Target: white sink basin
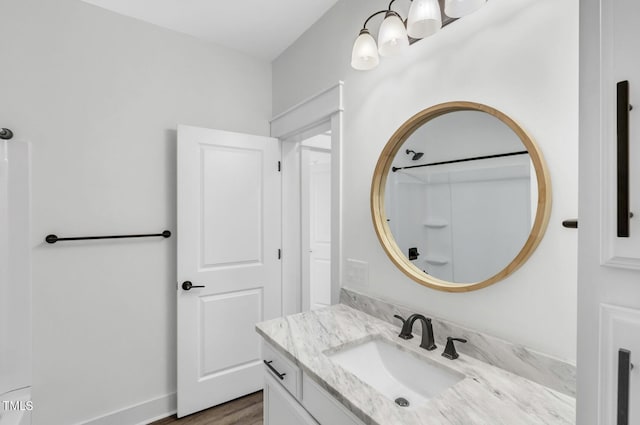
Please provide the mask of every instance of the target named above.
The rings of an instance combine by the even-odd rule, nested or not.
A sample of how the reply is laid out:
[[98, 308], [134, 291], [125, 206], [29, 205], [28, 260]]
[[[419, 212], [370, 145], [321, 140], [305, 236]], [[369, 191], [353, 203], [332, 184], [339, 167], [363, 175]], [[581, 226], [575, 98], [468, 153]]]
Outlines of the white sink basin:
[[417, 407], [463, 379], [464, 375], [447, 368], [419, 358], [411, 353], [402, 350], [398, 347], [382, 340], [373, 340], [327, 355], [331, 360], [356, 376], [361, 380], [377, 390], [385, 396], [400, 405], [404, 404], [401, 399], [408, 401], [409, 405], [404, 407], [408, 408]]

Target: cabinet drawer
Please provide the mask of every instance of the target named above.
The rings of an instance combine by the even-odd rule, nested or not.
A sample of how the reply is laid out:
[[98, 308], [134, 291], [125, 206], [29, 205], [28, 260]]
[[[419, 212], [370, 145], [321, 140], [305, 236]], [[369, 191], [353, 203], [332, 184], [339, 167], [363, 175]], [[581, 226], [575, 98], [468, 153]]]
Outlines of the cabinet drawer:
[[365, 425], [358, 418], [324, 390], [319, 385], [306, 375], [303, 375], [303, 382], [304, 388], [302, 405], [320, 424], [327, 425]]
[[268, 343], [263, 342], [262, 351], [264, 362], [268, 362], [264, 365], [266, 371], [290, 393], [298, 400], [301, 400], [302, 386], [302, 375], [299, 367], [287, 359]]

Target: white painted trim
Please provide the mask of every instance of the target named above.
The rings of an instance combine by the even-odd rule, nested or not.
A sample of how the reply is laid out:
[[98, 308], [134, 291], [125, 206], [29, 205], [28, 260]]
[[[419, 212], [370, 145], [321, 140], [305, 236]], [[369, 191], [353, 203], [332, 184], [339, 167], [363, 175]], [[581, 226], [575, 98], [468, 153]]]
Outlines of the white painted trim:
[[335, 85], [316, 94], [276, 116], [270, 121], [271, 125], [271, 136], [283, 139], [300, 132], [323, 121], [328, 121], [332, 115], [343, 110], [343, 103], [342, 88], [344, 83], [341, 81]]
[[283, 316], [301, 312], [301, 260], [301, 224], [300, 155], [300, 141], [288, 139], [281, 143], [282, 160], [282, 273], [282, 312]]
[[[606, 257], [602, 264], [606, 266], [618, 268], [630, 269], [635, 270], [640, 270], [640, 259], [637, 258], [623, 257], [612, 255]], [[610, 245], [614, 245], [611, 242]]]
[[283, 191], [283, 220], [282, 297], [283, 315], [293, 314], [301, 311], [301, 278], [300, 191], [300, 141], [331, 129], [332, 199], [332, 208], [331, 284], [332, 304], [339, 304], [340, 279], [342, 268], [341, 254], [342, 250], [342, 216], [341, 212], [342, 198], [342, 114], [343, 82], [338, 84], [308, 99], [276, 117], [272, 121], [272, 137], [277, 137], [282, 141]]
[[79, 424], [77, 425], [145, 425], [157, 420], [165, 418], [176, 413], [177, 399], [176, 392], [131, 406], [118, 411], [107, 414]]
[[342, 110], [332, 115], [331, 120], [331, 156], [332, 178], [331, 195], [332, 211], [331, 224], [332, 228], [331, 235], [331, 282], [332, 286], [331, 291], [331, 298], [332, 304], [338, 304], [340, 297], [341, 279], [343, 267], [342, 264], [342, 249], [343, 239], [342, 206], [343, 192], [342, 188], [343, 164], [342, 160], [343, 140], [343, 112]]
[[301, 188], [300, 210], [301, 226], [301, 311], [309, 311], [311, 307], [310, 302], [310, 236], [309, 232], [310, 222], [310, 195], [308, 191], [309, 185], [310, 172], [309, 167], [310, 163], [309, 154], [311, 148], [301, 146], [300, 154], [301, 172], [300, 176]]

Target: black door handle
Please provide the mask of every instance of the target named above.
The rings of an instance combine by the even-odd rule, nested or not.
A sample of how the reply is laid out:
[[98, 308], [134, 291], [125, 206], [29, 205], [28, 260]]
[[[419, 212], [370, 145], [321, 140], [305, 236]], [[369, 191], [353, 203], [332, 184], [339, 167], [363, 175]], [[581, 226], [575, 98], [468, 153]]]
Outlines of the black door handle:
[[630, 237], [630, 226], [629, 175], [630, 171], [629, 167], [629, 112], [631, 109], [629, 102], [629, 81], [625, 80], [617, 83], [617, 237]]
[[186, 281], [182, 283], [182, 289], [187, 291], [193, 288], [203, 288], [206, 286], [202, 285], [193, 285], [191, 281]]
[[629, 407], [630, 371], [632, 370], [633, 366], [631, 362], [631, 352], [626, 349], [620, 349], [618, 353], [618, 380], [617, 421], [617, 425], [629, 425]]

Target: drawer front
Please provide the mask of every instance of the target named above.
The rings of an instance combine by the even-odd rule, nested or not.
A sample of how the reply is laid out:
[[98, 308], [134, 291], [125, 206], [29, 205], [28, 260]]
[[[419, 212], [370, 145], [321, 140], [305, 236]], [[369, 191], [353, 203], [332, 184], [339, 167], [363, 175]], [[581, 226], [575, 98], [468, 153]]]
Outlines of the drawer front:
[[302, 378], [300, 368], [287, 359], [273, 348], [270, 344], [263, 342], [263, 359], [265, 363], [265, 370], [290, 393], [298, 400], [301, 400]]
[[302, 405], [321, 425], [364, 425], [364, 423], [357, 418], [341, 404], [331, 396], [307, 375], [303, 375], [303, 384], [304, 388]]

